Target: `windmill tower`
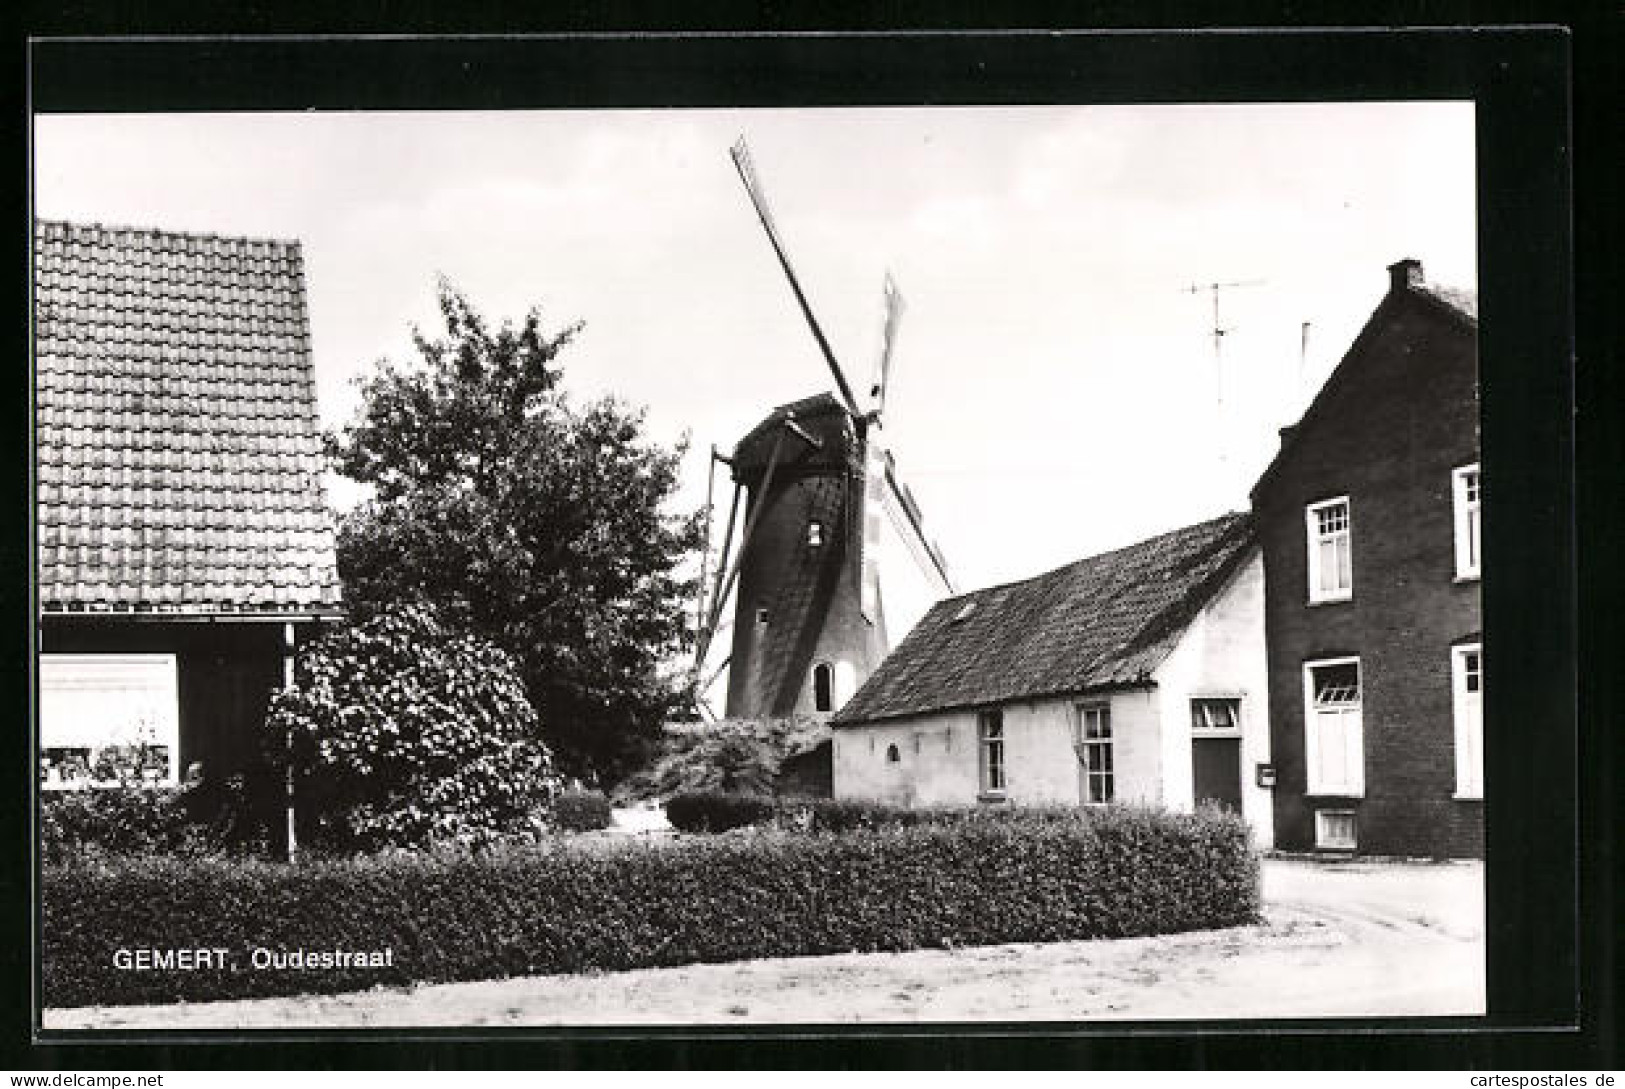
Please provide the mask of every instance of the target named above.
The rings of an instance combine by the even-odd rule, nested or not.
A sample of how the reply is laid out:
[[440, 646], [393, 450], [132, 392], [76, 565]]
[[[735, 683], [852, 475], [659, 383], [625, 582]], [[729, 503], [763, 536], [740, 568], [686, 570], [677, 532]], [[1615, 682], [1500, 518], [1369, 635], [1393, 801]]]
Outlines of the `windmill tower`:
[[[886, 281], [883, 344], [866, 404], [861, 405], [810, 307], [770, 213], [742, 138], [731, 150], [733, 160], [811, 332], [830, 369], [836, 389], [776, 407], [738, 442], [731, 457], [714, 455], [712, 470], [720, 462], [730, 466], [735, 488], [715, 581], [701, 602], [696, 671], [702, 674], [727, 625], [722, 621], [731, 598], [733, 609], [729, 653], [698, 686], [702, 710], [709, 708], [707, 690], [727, 668], [726, 717], [829, 716], [851, 696], [889, 650], [878, 563], [881, 540], [888, 527], [900, 537], [936, 593], [953, 593], [953, 584], [940, 550], [924, 533], [921, 512], [879, 439], [901, 298], [889, 276]], [[745, 498], [743, 531], [730, 563], [741, 495]]]

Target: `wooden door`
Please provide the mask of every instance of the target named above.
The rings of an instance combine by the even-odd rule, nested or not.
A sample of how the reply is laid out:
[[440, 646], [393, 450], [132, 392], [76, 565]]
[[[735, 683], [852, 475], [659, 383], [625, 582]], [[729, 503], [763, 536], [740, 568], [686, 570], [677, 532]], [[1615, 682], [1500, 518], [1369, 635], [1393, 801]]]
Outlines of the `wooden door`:
[[1196, 737], [1192, 739], [1193, 763], [1194, 797], [1198, 805], [1205, 801], [1211, 801], [1237, 812], [1241, 811], [1241, 786], [1240, 737]]

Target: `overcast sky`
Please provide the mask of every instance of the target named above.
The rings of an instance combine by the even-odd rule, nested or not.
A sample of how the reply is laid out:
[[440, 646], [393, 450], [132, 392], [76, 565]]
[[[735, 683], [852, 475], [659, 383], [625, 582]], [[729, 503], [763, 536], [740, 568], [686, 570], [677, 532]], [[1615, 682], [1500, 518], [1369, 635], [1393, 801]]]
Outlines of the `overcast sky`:
[[[773, 406], [832, 386], [726, 153], [743, 133], [809, 297], [854, 386], [864, 389], [880, 344], [882, 276], [891, 269], [906, 300], [883, 434], [964, 590], [1018, 578], [1245, 505], [1248, 486], [1386, 290], [1386, 264], [1419, 257], [1430, 281], [1476, 287], [1472, 104], [1411, 104], [903, 109], [53, 116], [35, 119], [35, 206], [44, 218], [301, 240], [304, 249], [322, 418], [335, 426], [355, 411], [351, 379], [380, 357], [409, 358], [411, 326], [435, 327], [434, 276], [444, 272], [489, 316], [517, 316], [537, 304], [553, 327], [581, 318], [586, 331], [563, 359], [570, 388], [645, 405], [656, 437], [692, 436], [683, 501], [702, 503], [709, 444], [727, 449]], [[1212, 294], [1185, 289], [1217, 281], [1263, 281], [1221, 291], [1223, 410], [1216, 395]]]

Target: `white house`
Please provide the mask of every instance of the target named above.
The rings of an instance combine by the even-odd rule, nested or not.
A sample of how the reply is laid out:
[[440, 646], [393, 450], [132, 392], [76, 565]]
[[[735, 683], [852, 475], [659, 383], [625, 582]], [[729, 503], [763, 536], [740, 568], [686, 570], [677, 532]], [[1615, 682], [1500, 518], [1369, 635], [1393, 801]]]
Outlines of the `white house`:
[[1135, 801], [1186, 811], [1209, 799], [1241, 811], [1260, 846], [1271, 846], [1270, 742], [1262, 560], [1248, 515], [1232, 514], [1071, 564], [1037, 577], [948, 599], [936, 605], [834, 718], [833, 788], [836, 798], [884, 800], [900, 804], [1102, 804]]

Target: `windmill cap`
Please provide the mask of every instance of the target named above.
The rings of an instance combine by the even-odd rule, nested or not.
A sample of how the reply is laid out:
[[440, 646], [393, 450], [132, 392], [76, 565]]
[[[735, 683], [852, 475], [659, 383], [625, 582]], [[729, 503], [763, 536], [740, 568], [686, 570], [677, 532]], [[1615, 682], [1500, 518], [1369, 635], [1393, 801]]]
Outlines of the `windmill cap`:
[[[776, 445], [780, 448], [778, 469], [797, 468], [845, 467], [851, 462], [857, 448], [857, 435], [850, 412], [830, 394], [822, 393], [777, 407], [740, 440], [735, 449], [732, 463], [735, 479], [743, 480], [759, 476], [764, 472]], [[818, 441], [817, 447], [785, 425], [793, 422], [798, 430]]]

